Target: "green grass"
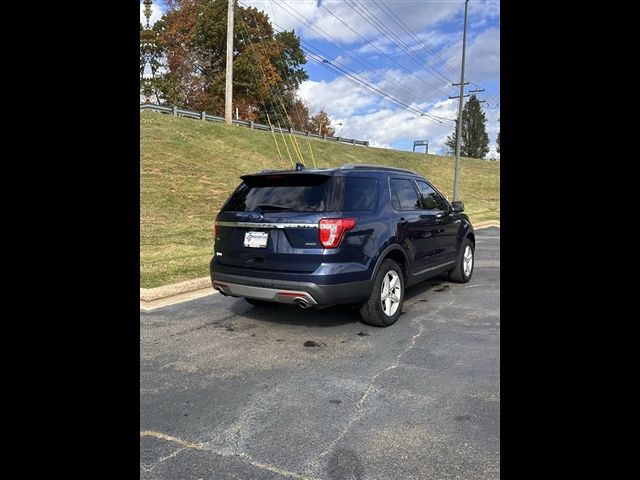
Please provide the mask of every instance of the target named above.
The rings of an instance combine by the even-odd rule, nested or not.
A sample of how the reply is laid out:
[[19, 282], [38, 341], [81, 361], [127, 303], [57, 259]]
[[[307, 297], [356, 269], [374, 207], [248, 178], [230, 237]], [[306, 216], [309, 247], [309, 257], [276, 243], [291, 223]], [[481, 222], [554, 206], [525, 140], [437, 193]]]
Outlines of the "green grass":
[[[268, 168], [292, 168], [289, 159], [279, 159], [271, 133], [149, 112], [142, 112], [140, 116], [141, 133], [140, 144], [140, 175], [141, 187], [140, 210], [141, 225], [140, 278], [141, 287], [149, 288], [208, 275], [208, 263], [212, 254], [212, 229], [215, 216], [230, 193], [238, 184], [240, 175]], [[411, 169], [431, 180], [439, 190], [451, 198], [455, 158], [339, 144], [333, 142], [310, 139], [318, 167], [337, 166], [348, 163], [381, 164]], [[489, 220], [499, 220], [499, 163], [464, 158], [461, 165], [460, 190], [466, 212], [474, 223]], [[312, 166], [307, 140], [297, 136], [307, 166]], [[285, 155], [281, 136], [278, 144]]]

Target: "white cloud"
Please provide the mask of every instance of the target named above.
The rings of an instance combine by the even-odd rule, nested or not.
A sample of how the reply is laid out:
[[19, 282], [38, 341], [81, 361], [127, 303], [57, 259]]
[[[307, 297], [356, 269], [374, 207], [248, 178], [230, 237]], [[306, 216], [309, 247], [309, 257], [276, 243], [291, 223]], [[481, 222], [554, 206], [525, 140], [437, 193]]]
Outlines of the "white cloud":
[[337, 63], [344, 65], [349, 65], [352, 61], [352, 59], [350, 57], [341, 55], [338, 55], [335, 59], [334, 61]]
[[[402, 32], [384, 10], [372, 2], [362, 2], [369, 11], [365, 10], [361, 3], [355, 3], [355, 9], [342, 0], [325, 0], [321, 2], [314, 0], [298, 0], [294, 2], [285, 0], [241, 0], [244, 4], [252, 6], [264, 11], [281, 27], [289, 30], [294, 29], [308, 39], [313, 39], [328, 35], [349, 44], [363, 44], [362, 37], [369, 41], [382, 35], [367, 19], [371, 14], [394, 31]], [[463, 2], [402, 2], [386, 1], [385, 3], [393, 13], [413, 31], [417, 32], [452, 19], [463, 10]]]
[[[453, 126], [448, 122], [441, 123], [406, 110], [365, 91], [341, 78], [337, 78], [329, 82], [306, 81], [301, 86], [299, 94], [310, 106], [310, 111], [316, 112], [323, 108], [335, 124], [342, 123], [336, 130], [336, 135], [370, 141], [372, 146], [388, 147], [395, 143], [410, 139], [429, 139], [431, 152], [441, 149], [442, 143], [453, 130]], [[458, 104], [452, 100], [442, 100], [434, 103], [411, 103], [410, 105], [421, 111], [446, 118], [455, 118]]]
[[[499, 77], [500, 71], [500, 34], [499, 29], [491, 27], [478, 34], [468, 43], [466, 52], [465, 65], [465, 77], [479, 83], [486, 79]], [[441, 56], [456, 70], [460, 70], [462, 39], [445, 49]]]
[[443, 141], [453, 131], [453, 127], [435, 122], [429, 119], [417, 116], [405, 110], [385, 108], [369, 114], [359, 115], [341, 119], [343, 125], [340, 134], [345, 137], [370, 140], [372, 146], [389, 146], [398, 142], [425, 139], [429, 140], [429, 151], [433, 152], [440, 149]]
[[360, 88], [350, 83], [341, 76], [329, 82], [308, 80], [302, 83], [298, 93], [301, 98], [309, 103], [312, 111], [318, 111], [322, 108], [333, 117], [338, 116], [349, 116], [362, 109], [376, 102], [376, 97]]
[[[150, 25], [152, 26], [155, 22], [161, 18], [164, 13], [163, 7], [159, 5], [157, 1], [153, 3], [151, 8]], [[146, 17], [144, 11], [145, 6], [140, 1], [140, 21], [144, 27], [146, 24]]]

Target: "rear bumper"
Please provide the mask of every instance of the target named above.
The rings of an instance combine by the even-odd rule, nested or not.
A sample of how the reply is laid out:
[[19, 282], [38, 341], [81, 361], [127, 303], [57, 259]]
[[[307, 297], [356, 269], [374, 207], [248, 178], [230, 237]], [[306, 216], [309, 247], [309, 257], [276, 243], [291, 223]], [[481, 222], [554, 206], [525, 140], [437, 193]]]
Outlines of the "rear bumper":
[[372, 284], [370, 280], [365, 281], [328, 285], [320, 285], [309, 282], [275, 280], [240, 276], [212, 271], [211, 276], [213, 287], [227, 295], [238, 297], [245, 297], [284, 303], [294, 303], [303, 297], [310, 305], [318, 305], [323, 306], [350, 303], [355, 303], [367, 300], [371, 292]]

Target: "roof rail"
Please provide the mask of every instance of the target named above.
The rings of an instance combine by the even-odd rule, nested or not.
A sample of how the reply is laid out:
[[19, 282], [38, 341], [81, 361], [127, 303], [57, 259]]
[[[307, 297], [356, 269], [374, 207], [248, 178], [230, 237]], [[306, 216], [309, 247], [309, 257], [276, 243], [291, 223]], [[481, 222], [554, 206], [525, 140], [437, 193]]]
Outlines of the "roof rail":
[[390, 167], [381, 165], [365, 164], [346, 164], [339, 168], [344, 169], [372, 169], [381, 170], [394, 171], [413, 174], [417, 175], [415, 172], [405, 169], [394, 167]]

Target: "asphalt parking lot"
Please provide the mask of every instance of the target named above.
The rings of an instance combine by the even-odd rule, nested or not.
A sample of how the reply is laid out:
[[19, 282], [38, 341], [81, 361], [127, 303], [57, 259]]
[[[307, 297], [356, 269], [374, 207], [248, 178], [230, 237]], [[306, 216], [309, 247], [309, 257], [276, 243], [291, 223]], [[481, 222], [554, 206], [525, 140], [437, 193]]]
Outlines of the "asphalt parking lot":
[[360, 323], [357, 310], [342, 306], [318, 311], [290, 307], [256, 308], [242, 300], [214, 295], [140, 314], [141, 345], [140, 374], [140, 478], [146, 479], [270, 479], [291, 478], [334, 479], [495, 479], [500, 477], [500, 229], [490, 228], [477, 231], [476, 264], [472, 282], [454, 285], [439, 277], [407, 290], [404, 312], [396, 324], [383, 330]]

